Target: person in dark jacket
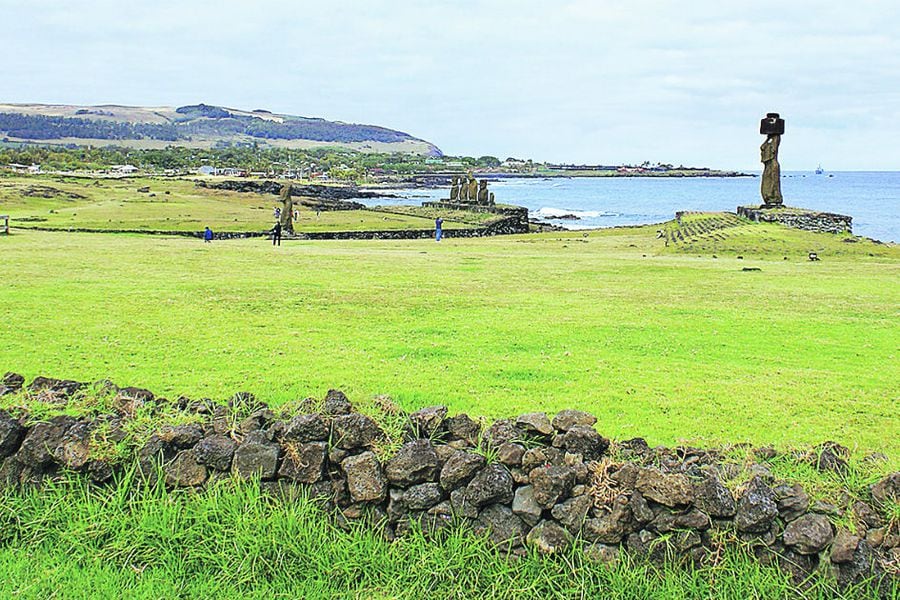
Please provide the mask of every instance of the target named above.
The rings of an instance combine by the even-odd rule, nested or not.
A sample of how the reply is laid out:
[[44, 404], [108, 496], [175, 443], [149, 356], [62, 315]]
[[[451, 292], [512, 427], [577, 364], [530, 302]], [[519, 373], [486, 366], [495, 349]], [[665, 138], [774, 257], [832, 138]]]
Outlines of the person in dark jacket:
[[208, 227], [206, 227], [205, 230], [203, 238], [205, 243], [211, 243], [211, 242], [213, 238], [213, 234], [212, 230]]
[[273, 246], [276, 245], [280, 246], [282, 234], [282, 227], [280, 221], [276, 221], [275, 225], [271, 231], [272, 235]]

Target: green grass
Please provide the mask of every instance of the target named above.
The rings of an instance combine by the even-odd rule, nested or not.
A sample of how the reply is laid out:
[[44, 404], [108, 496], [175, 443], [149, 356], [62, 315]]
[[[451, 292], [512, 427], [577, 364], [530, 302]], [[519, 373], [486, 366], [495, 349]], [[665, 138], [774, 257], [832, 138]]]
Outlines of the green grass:
[[[785, 452], [764, 462], [776, 477], [801, 481], [812, 497], [836, 501], [843, 491], [867, 500], [867, 485], [900, 466], [897, 321], [900, 293], [900, 250], [896, 247], [741, 222], [728, 227], [695, 224], [685, 239], [665, 247], [654, 227], [467, 240], [288, 242], [278, 249], [259, 239], [206, 244], [181, 238], [23, 231], [0, 239], [0, 369], [92, 381], [108, 377], [121, 385], [139, 385], [168, 396], [212, 397], [222, 403], [237, 390], [252, 391], [262, 400], [289, 410], [302, 398], [340, 387], [366, 411], [377, 413], [383, 393], [408, 410], [439, 402], [458, 412], [494, 417], [578, 407], [598, 414], [600, 432], [619, 439], [642, 435], [652, 444], [772, 443], [782, 449], [833, 439], [855, 450], [846, 474], [819, 473]], [[783, 572], [762, 565], [738, 546], [729, 546], [715, 563], [692, 569], [672, 563], [660, 570], [628, 559], [612, 569], [589, 563], [579, 551], [548, 558], [531, 555], [512, 561], [464, 530], [449, 530], [435, 543], [416, 533], [391, 544], [367, 528], [337, 529], [310, 500], [274, 501], [253, 485], [218, 484], [203, 494], [134, 487], [127, 471], [122, 482], [95, 489], [76, 477], [33, 490], [0, 492], [0, 594], [18, 598], [78, 597], [289, 598], [794, 598], [800, 593]], [[126, 462], [160, 417], [137, 413], [123, 442], [111, 443], [98, 431], [91, 450]], [[875, 598], [873, 587], [838, 591], [818, 572], [804, 598]], [[104, 411], [112, 398], [95, 389], [61, 409], [76, 415]], [[0, 398], [0, 404], [45, 418], [59, 409], [22, 394]], [[733, 450], [732, 461], [748, 462], [747, 451]], [[886, 461], [863, 460], [872, 451], [885, 453]], [[818, 251], [821, 262], [806, 261], [808, 251]], [[900, 519], [896, 505], [890, 505], [889, 519]]]
[[889, 248], [849, 234], [833, 235], [816, 235], [774, 224], [756, 223], [731, 213], [713, 212], [692, 212], [684, 214], [680, 222], [672, 221], [664, 225], [661, 230], [669, 241], [667, 248], [669, 252], [708, 257], [715, 255], [740, 255], [795, 259], [807, 259], [810, 252], [826, 255], [830, 258], [839, 257], [895, 256], [896, 246]]
[[[264, 231], [273, 226], [273, 210], [279, 199], [273, 195], [231, 192], [198, 187], [190, 180], [171, 178], [140, 178], [110, 179], [60, 176], [14, 177], [0, 177], [0, 214], [10, 214], [13, 226], [62, 229], [176, 231], [202, 231], [207, 225], [215, 231]], [[301, 232], [332, 231], [433, 229], [433, 219], [413, 214], [384, 214], [368, 210], [316, 212], [301, 206], [299, 220], [295, 222], [295, 230]], [[444, 226], [449, 229], [471, 226], [448, 217]], [[143, 193], [136, 190], [147, 185], [151, 192]], [[52, 197], [34, 196], [35, 192]]]
[[373, 208], [378, 211], [393, 214], [422, 217], [432, 221], [438, 217], [442, 217], [445, 221], [463, 222], [475, 227], [483, 226], [503, 218], [505, 216], [487, 212], [478, 212], [463, 210], [452, 210], [429, 207], [404, 205], [386, 205]]
[[[3, 574], [3, 594], [15, 598], [52, 598], [122, 597], [135, 598], [421, 598], [548, 599], [581, 598], [640, 599], [772, 599], [796, 597], [796, 590], [782, 571], [761, 565], [738, 547], [725, 550], [717, 560], [693, 570], [674, 563], [660, 569], [627, 559], [612, 568], [590, 563], [578, 549], [559, 557], [544, 558], [533, 554], [512, 561], [463, 529], [451, 528], [433, 542], [415, 532], [390, 544], [369, 527], [354, 527], [348, 532], [335, 527], [318, 505], [300, 496], [284, 503], [263, 494], [257, 485], [222, 481], [206, 493], [168, 492], [158, 486], [135, 491], [128, 477], [109, 488], [92, 488], [77, 479], [52, 484], [42, 490], [0, 494], [0, 570]], [[806, 598], [875, 598], [874, 588], [856, 588], [840, 593], [820, 574], [812, 578]]]
[[[290, 242], [276, 250], [260, 239], [206, 245], [183, 239], [16, 231], [0, 241], [5, 284], [0, 289], [0, 369], [93, 381], [107, 377], [122, 385], [146, 386], [161, 395], [225, 398], [243, 389], [274, 405], [341, 388], [359, 404], [385, 393], [406, 409], [444, 403], [454, 412], [497, 417], [537, 410], [586, 409], [598, 415], [600, 432], [619, 439], [642, 435], [652, 444], [751, 442], [785, 447], [834, 440], [861, 452], [880, 451], [889, 455], [885, 469], [897, 469], [900, 448], [897, 343], [900, 263], [897, 246], [841, 243], [838, 239], [758, 224], [758, 236], [731, 237], [746, 259], [685, 255], [655, 239], [655, 227], [596, 232], [446, 241]], [[750, 252], [761, 236], [780, 236], [792, 244], [791, 259]], [[804, 260], [809, 246], [823, 247], [818, 264]], [[742, 272], [750, 264], [762, 272]]]

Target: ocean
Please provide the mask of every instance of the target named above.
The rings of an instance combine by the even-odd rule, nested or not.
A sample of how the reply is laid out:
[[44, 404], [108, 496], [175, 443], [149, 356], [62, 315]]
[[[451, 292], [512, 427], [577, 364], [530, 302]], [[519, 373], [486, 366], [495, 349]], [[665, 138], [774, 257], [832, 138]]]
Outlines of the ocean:
[[[490, 186], [497, 202], [526, 206], [534, 217], [571, 229], [608, 227], [662, 222], [673, 218], [676, 211], [734, 211], [738, 205], [760, 204], [759, 177], [705, 178], [610, 177], [606, 178], [513, 178], [492, 180]], [[781, 183], [786, 205], [852, 215], [853, 233], [883, 241], [900, 242], [900, 172], [836, 172], [817, 175], [812, 172], [785, 172]], [[410, 189], [392, 191], [403, 197], [397, 203], [419, 204], [423, 201], [449, 197], [449, 187], [440, 189]], [[576, 215], [579, 220], [555, 219], [563, 215]], [[385, 204], [384, 199], [367, 201], [371, 204]]]

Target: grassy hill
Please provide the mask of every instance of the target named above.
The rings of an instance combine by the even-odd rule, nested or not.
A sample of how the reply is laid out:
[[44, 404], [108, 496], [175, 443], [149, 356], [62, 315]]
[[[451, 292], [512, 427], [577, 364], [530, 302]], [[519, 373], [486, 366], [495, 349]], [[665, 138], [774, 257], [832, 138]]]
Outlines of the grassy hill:
[[6, 141], [22, 141], [99, 146], [112, 144], [140, 148], [164, 147], [168, 145], [207, 147], [225, 144], [257, 144], [261, 146], [296, 148], [307, 148], [319, 146], [339, 146], [361, 151], [394, 152], [440, 155], [440, 150], [434, 145], [405, 133], [377, 126], [345, 123], [316, 118], [277, 114], [261, 109], [247, 111], [202, 104], [178, 107], [132, 107], [113, 105], [90, 106], [29, 104], [0, 104], [0, 136]]

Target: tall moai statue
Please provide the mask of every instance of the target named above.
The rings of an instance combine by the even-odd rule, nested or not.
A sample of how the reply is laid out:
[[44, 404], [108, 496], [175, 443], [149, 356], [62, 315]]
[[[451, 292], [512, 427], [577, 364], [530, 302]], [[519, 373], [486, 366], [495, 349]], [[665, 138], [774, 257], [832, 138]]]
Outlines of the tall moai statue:
[[468, 186], [465, 177], [461, 176], [460, 175], [459, 179], [458, 202], [466, 202], [468, 198]]
[[473, 203], [478, 202], [478, 181], [474, 177], [471, 172], [469, 172], [467, 186], [468, 184], [468, 202]]
[[450, 193], [450, 201], [454, 202], [459, 200], [460, 189], [459, 182], [460, 178], [457, 176], [453, 176], [452, 181]]
[[293, 225], [293, 211], [292, 188], [292, 183], [287, 183], [282, 187], [280, 195], [281, 209], [280, 222], [283, 231], [290, 234], [294, 234]]
[[764, 168], [761, 180], [761, 195], [765, 206], [783, 206], [783, 199], [781, 187], [780, 165], [778, 161], [778, 153], [781, 137], [784, 132], [784, 120], [780, 118], [778, 113], [767, 113], [766, 117], [761, 120], [759, 133], [768, 136], [760, 148], [761, 158]]
[[488, 181], [485, 178], [479, 181], [479, 186], [477, 200], [478, 204], [488, 205], [489, 203]]

